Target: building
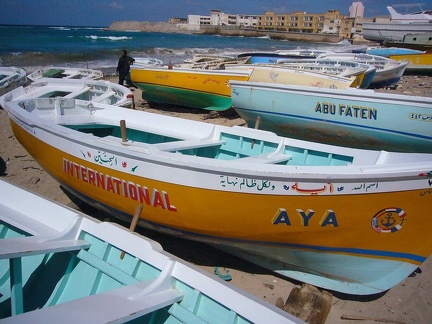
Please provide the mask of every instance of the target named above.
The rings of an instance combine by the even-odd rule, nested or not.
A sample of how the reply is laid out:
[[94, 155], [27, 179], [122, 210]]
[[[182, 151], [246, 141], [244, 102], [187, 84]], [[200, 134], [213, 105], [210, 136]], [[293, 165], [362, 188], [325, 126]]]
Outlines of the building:
[[[329, 10], [323, 14], [311, 14], [300, 11], [295, 11], [290, 14], [278, 14], [268, 11], [261, 15], [240, 15], [226, 14], [219, 10], [211, 10], [210, 16], [206, 16], [188, 15], [189, 30], [199, 30], [201, 26], [207, 25], [218, 26], [229, 26], [243, 28], [247, 27], [261, 31], [284, 32], [301, 33], [330, 34], [337, 35], [342, 38], [350, 39], [355, 31], [355, 17], [342, 16], [339, 10]], [[358, 8], [363, 8], [360, 1], [359, 4]]]
[[351, 6], [349, 8], [349, 17], [352, 18], [363, 18], [364, 16], [364, 7], [362, 3], [363, 2], [353, 2]]

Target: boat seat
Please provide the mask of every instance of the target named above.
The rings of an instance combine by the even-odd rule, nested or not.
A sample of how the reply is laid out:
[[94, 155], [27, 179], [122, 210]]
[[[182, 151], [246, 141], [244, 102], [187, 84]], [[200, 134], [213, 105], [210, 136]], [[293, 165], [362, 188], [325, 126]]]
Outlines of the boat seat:
[[269, 153], [265, 153], [253, 156], [246, 157], [235, 160], [236, 161], [250, 163], [255, 163], [274, 164], [288, 161], [292, 159], [292, 156], [287, 155], [283, 154], [276, 154], [273, 152]]
[[93, 88], [89, 87], [84, 87], [86, 88], [80, 89], [81, 90], [75, 92], [71, 92], [71, 93], [63, 97], [66, 98], [74, 98], [83, 94], [91, 90]]
[[149, 285], [147, 281], [133, 285], [123, 287], [105, 292], [59, 304], [3, 319], [4, 323], [43, 323], [50, 319], [58, 318], [63, 323], [124, 323], [151, 313], [180, 301], [183, 299], [183, 293], [173, 288], [167, 288], [139, 298], [133, 298], [134, 294], [138, 294]]
[[63, 239], [59, 238], [51, 241], [49, 237], [33, 236], [29, 236], [25, 237], [6, 239], [2, 239], [0, 246], [0, 259], [8, 259], [19, 258], [27, 256], [60, 252], [64, 252], [78, 250], [88, 248], [91, 244], [85, 240]]
[[201, 148], [204, 147], [217, 146], [221, 145], [225, 143], [225, 141], [219, 140], [185, 140], [183, 141], [178, 141], [162, 143], [158, 144], [154, 144], [154, 146], [158, 149], [162, 151], [179, 151], [189, 149]]
[[101, 102], [106, 99], [110, 98], [111, 96], [115, 95], [115, 92], [113, 91], [107, 91], [107, 92], [102, 94], [99, 96], [94, 96], [92, 99], [92, 101]]
[[156, 278], [89, 296], [85, 298], [81, 298], [29, 312], [3, 319], [4, 323], [21, 323], [25, 322], [42, 323], [51, 318], [60, 318], [62, 323], [121, 323], [130, 321], [181, 301], [185, 295], [182, 292], [172, 287], [171, 281], [176, 262], [171, 260], [165, 266], [158, 278]]

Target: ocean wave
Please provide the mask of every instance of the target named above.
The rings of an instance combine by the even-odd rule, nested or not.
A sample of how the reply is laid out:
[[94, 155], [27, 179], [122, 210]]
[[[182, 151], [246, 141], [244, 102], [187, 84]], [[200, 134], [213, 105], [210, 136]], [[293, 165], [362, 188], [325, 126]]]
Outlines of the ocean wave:
[[91, 35], [87, 36], [82, 36], [85, 38], [89, 38], [93, 40], [104, 39], [108, 39], [113, 41], [122, 40], [128, 40], [132, 39], [132, 37], [122, 36], [102, 36]]
[[51, 29], [62, 30], [69, 31], [72, 29], [68, 27], [48, 27]]

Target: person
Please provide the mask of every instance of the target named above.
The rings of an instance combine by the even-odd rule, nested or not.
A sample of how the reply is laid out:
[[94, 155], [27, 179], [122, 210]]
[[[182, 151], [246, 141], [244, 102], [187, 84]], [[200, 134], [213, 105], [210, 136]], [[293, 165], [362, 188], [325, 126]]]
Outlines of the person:
[[130, 79], [128, 78], [129, 74], [130, 66], [135, 60], [131, 57], [127, 55], [127, 51], [126, 50], [122, 50], [121, 57], [119, 58], [118, 65], [116, 70], [119, 74], [119, 84], [122, 86], [125, 80], [128, 85], [131, 85]]

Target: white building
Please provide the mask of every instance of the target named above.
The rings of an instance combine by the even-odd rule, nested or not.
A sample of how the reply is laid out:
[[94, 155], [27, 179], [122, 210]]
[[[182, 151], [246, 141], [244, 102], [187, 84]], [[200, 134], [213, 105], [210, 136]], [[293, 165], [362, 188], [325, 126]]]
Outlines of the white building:
[[352, 18], [363, 18], [364, 14], [364, 7], [362, 3], [363, 2], [353, 2], [351, 6], [349, 8], [349, 17]]

